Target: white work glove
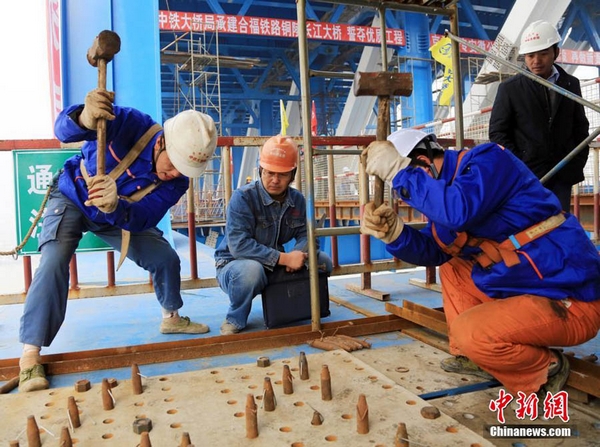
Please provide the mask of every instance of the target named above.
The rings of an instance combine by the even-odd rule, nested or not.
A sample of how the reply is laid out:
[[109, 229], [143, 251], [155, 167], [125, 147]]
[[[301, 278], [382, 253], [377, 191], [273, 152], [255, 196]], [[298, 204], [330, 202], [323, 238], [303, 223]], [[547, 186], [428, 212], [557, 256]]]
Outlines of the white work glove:
[[110, 92], [102, 89], [97, 88], [87, 93], [85, 100], [84, 108], [79, 117], [79, 124], [88, 129], [93, 130], [97, 129], [97, 123], [98, 119], [114, 120], [115, 118], [113, 111], [114, 92]]
[[88, 200], [83, 203], [87, 206], [95, 206], [104, 213], [112, 213], [117, 209], [118, 201], [117, 187], [115, 181], [107, 175], [98, 175], [90, 178], [87, 184], [88, 188]]
[[366, 172], [371, 175], [375, 175], [390, 184], [398, 172], [409, 166], [411, 159], [406, 157], [402, 157], [397, 151], [394, 145], [388, 141], [373, 141], [361, 155], [366, 157]]
[[361, 233], [373, 236], [388, 244], [396, 240], [400, 235], [403, 229], [404, 225], [402, 220], [390, 206], [382, 205], [376, 208], [374, 202], [370, 202], [365, 205], [364, 214], [361, 223]]

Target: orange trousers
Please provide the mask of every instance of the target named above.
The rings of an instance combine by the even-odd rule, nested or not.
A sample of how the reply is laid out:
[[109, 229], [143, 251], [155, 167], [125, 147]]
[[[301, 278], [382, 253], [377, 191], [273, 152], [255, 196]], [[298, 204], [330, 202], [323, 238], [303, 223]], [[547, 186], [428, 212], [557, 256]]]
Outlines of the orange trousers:
[[600, 300], [585, 302], [574, 300], [559, 301], [533, 295], [521, 295], [503, 299], [493, 299], [481, 292], [475, 285], [471, 277], [473, 262], [454, 258], [439, 268], [442, 287], [443, 303], [449, 330], [450, 352], [454, 355], [464, 355], [500, 381], [514, 397], [519, 390], [528, 395], [537, 391], [547, 380], [547, 371], [552, 358], [548, 346], [571, 346], [580, 344], [594, 338], [600, 328]]

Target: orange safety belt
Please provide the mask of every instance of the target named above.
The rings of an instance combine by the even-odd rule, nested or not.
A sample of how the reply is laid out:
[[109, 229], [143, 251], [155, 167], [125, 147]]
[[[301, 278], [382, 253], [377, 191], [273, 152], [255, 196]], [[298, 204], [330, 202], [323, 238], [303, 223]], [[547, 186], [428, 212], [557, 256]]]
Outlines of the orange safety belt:
[[[473, 257], [484, 269], [500, 262], [504, 261], [507, 267], [513, 266], [521, 262], [516, 251], [524, 245], [545, 235], [565, 222], [566, 219], [563, 213], [561, 212], [518, 233], [510, 236], [504, 241], [499, 243], [490, 239], [472, 237], [466, 232], [458, 232], [456, 238], [449, 245], [442, 242], [438, 234], [434, 223], [432, 223], [432, 234], [435, 240], [444, 252], [454, 257], [458, 256], [466, 245], [472, 247], [479, 247], [482, 251]], [[462, 151], [458, 156], [457, 165], [452, 180], [456, 177], [463, 157], [467, 151]]]

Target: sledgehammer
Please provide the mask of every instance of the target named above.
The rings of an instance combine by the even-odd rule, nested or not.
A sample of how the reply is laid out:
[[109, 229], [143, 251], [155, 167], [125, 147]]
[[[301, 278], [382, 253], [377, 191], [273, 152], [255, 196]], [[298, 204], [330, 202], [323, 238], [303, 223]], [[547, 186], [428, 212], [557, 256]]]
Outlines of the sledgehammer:
[[[390, 127], [390, 114], [389, 105], [390, 97], [395, 96], [411, 96], [413, 89], [413, 79], [411, 73], [383, 72], [356, 72], [354, 79], [354, 86], [353, 90], [355, 96], [378, 96], [378, 110], [376, 139], [379, 141], [386, 141]], [[384, 191], [384, 184], [382, 179], [376, 177], [374, 192], [374, 201], [376, 208], [383, 203]]]
[[[106, 90], [107, 67], [107, 63], [111, 61], [116, 53], [120, 51], [121, 42], [119, 37], [115, 32], [108, 30], [103, 30], [95, 39], [87, 54], [88, 62], [94, 67], [98, 67], [98, 88]], [[97, 175], [101, 175], [105, 174], [106, 129], [106, 119], [100, 119], [97, 123]]]

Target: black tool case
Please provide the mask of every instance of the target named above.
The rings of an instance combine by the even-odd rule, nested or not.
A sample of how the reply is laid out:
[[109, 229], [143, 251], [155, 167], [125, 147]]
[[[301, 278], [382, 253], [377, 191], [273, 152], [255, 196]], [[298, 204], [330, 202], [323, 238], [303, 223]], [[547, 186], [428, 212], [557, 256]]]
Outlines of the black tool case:
[[[265, 325], [269, 328], [284, 326], [291, 323], [311, 318], [311, 308], [310, 289], [309, 270], [305, 268], [291, 273], [286, 272], [285, 267], [279, 266], [272, 272], [267, 272], [269, 283], [262, 293], [262, 302]], [[320, 317], [324, 318], [330, 315], [327, 273], [319, 270]]]

